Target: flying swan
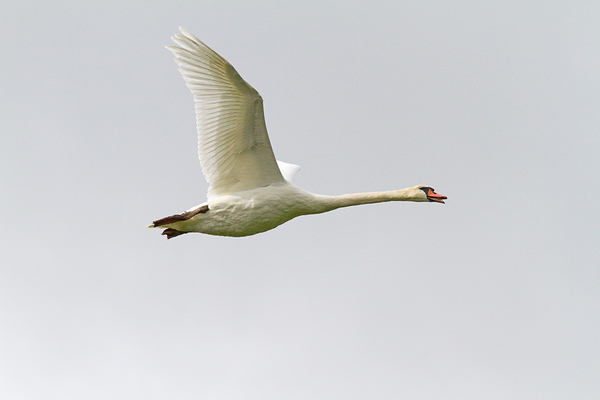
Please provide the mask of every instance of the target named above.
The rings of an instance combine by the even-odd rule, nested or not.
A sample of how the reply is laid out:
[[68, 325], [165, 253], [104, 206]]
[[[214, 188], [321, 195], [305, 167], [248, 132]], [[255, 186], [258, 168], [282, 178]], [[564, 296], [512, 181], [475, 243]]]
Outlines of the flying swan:
[[176, 34], [171, 38], [180, 47], [172, 46], [167, 47], [173, 54], [185, 81], [194, 96], [198, 136], [198, 152], [203, 173], [209, 184], [207, 202], [181, 213], [156, 220], [149, 227], [164, 228], [163, 233], [168, 239], [191, 232], [197, 232], [214, 235], [239, 237], [252, 235], [272, 229], [298, 216], [321, 213], [348, 206], [391, 201], [403, 201], [444, 203], [445, 196], [438, 194], [429, 186], [419, 185], [401, 190], [328, 196], [310, 193], [293, 184], [290, 180], [301, 167], [276, 160], [267, 134], [261, 96], [255, 89], [242, 79], [232, 65], [189, 32], [180, 27], [181, 34]]

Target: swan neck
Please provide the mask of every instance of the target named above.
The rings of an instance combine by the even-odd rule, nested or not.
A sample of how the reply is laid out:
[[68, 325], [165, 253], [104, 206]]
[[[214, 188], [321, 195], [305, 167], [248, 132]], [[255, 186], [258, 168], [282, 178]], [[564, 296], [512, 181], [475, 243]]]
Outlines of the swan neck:
[[409, 193], [411, 188], [406, 189], [390, 191], [347, 194], [336, 196], [315, 195], [319, 204], [316, 213], [325, 212], [339, 208], [365, 204], [369, 204], [392, 201], [416, 201]]

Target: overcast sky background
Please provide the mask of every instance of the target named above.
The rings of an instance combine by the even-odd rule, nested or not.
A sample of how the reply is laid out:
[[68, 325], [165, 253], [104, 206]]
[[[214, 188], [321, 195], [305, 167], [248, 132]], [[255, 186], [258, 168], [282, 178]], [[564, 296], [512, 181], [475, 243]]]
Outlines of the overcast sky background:
[[[331, 2], [61, 2], [4, 1], [0, 7], [0, 216], [0, 399], [600, 399], [600, 72], [600, 2]], [[447, 204], [392, 203], [355, 207], [293, 220], [272, 231], [244, 239], [190, 234], [167, 241], [158, 231], [144, 228], [151, 221], [205, 202], [206, 187], [197, 158], [193, 100], [166, 46], [181, 24], [227, 59], [264, 98], [267, 126], [277, 159], [303, 166], [294, 182], [309, 191], [328, 194], [397, 189], [425, 183], [448, 197]]]

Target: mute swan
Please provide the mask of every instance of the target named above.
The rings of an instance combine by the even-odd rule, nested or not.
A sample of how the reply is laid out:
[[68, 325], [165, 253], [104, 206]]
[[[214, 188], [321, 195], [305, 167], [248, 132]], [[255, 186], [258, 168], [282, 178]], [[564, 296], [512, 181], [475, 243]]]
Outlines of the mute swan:
[[445, 196], [439, 195], [429, 186], [419, 185], [401, 190], [328, 196], [310, 193], [291, 183], [292, 177], [301, 168], [296, 165], [276, 161], [267, 133], [264, 116], [262, 99], [258, 92], [241, 78], [233, 66], [189, 32], [180, 27], [182, 35], [176, 34], [171, 39], [180, 46], [166, 46], [173, 54], [185, 81], [194, 96], [198, 135], [198, 150], [202, 170], [209, 184], [207, 202], [181, 213], [156, 220], [149, 227], [164, 228], [163, 234], [169, 239], [190, 232], [199, 232], [207, 234], [238, 237], [252, 235], [272, 229], [298, 216], [321, 213], [348, 206], [391, 201], [403, 201], [444, 203]]

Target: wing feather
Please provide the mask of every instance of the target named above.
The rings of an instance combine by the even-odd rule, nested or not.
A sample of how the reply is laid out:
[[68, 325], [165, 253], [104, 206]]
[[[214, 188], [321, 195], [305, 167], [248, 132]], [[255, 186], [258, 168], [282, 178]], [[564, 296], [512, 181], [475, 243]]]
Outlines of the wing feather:
[[176, 34], [171, 39], [180, 46], [168, 46], [175, 56], [175, 60], [188, 87], [194, 95], [198, 135], [198, 151], [202, 170], [209, 185], [208, 197], [223, 195], [239, 191], [249, 190], [284, 181], [271, 147], [265, 123], [262, 98], [258, 92], [247, 83], [227, 61], [183, 28], [180, 28], [182, 34]]

